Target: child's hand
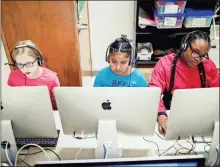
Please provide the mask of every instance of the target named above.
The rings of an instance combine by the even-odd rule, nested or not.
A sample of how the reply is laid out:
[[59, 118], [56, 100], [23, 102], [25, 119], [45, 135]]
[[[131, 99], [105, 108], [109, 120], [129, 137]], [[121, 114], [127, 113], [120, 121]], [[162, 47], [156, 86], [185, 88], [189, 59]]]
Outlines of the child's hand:
[[167, 127], [167, 123], [168, 119], [165, 115], [162, 115], [158, 116], [158, 128], [160, 133], [164, 135], [165, 135]]

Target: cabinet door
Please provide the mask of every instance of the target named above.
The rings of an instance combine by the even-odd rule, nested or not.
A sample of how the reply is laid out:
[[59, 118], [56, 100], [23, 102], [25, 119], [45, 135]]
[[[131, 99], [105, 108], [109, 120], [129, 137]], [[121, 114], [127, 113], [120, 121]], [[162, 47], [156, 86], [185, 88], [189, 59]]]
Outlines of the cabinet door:
[[77, 14], [77, 6], [76, 1], [1, 1], [2, 13], [2, 38], [9, 62], [11, 62], [9, 52], [18, 40], [22, 40], [29, 39], [34, 41], [38, 45], [42, 52], [44, 56], [45, 66], [53, 71], [57, 72], [58, 76], [60, 80], [61, 86], [81, 86], [81, 74], [79, 52], [78, 32], [77, 25], [78, 21]]

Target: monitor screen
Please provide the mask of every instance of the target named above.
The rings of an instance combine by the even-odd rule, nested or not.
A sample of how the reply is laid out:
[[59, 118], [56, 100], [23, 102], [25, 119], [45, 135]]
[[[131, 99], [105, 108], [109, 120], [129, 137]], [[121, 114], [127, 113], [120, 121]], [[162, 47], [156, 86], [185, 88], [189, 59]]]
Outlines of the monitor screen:
[[95, 160], [91, 160], [65, 161], [43, 162], [38, 163], [36, 166], [42, 167], [46, 166], [51, 167], [61, 166], [61, 165], [66, 167], [69, 166], [77, 166], [92, 167], [96, 166], [97, 167], [150, 167], [148, 166], [155, 167], [160, 166], [160, 167], [164, 166], [175, 167], [205, 167], [205, 158], [202, 156], [196, 155], [198, 156], [186, 155], [184, 156], [168, 156], [164, 157], [152, 158], [148, 157], [144, 159], [142, 158], [127, 158], [115, 159]]
[[153, 163], [137, 164], [133, 164], [129, 165], [129, 164], [111, 165], [104, 165], [100, 167], [107, 167], [105, 166], [112, 167], [198, 167], [198, 163], [197, 162], [193, 162], [193, 161], [191, 162], [178, 162], [174, 163], [176, 162], [171, 163], [167, 162], [168, 163]]

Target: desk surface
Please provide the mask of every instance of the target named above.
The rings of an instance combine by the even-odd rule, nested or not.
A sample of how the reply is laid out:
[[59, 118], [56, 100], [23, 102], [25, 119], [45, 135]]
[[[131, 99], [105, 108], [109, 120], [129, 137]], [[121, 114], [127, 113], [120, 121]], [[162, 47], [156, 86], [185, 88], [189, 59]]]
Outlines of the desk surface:
[[[132, 157], [145, 156], [159, 156], [155, 153], [157, 149], [156, 143], [158, 146], [161, 153], [166, 150], [174, 144], [176, 140], [164, 140], [162, 135], [160, 139], [160, 137], [156, 134], [159, 134], [157, 125], [156, 124], [155, 135], [151, 137], [146, 137], [144, 138], [150, 142], [145, 141], [142, 136], [130, 136], [122, 134], [118, 134], [118, 141], [121, 152], [122, 157], [126, 157], [128, 156]], [[60, 118], [58, 111], [54, 111], [54, 117], [56, 125], [56, 128], [60, 130], [60, 134], [56, 148], [51, 148], [59, 155], [62, 160], [72, 160], [76, 158], [75, 156], [78, 151], [80, 151], [80, 156], [78, 156], [78, 159], [88, 159], [93, 158], [94, 151], [97, 145], [97, 141], [96, 138], [91, 138], [79, 140], [70, 135], [63, 134], [62, 126]], [[174, 148], [171, 149], [161, 156], [171, 155], [175, 155], [177, 149], [184, 147], [189, 149], [187, 150], [179, 150], [182, 152], [187, 152], [193, 147], [190, 143], [185, 140], [178, 140], [179, 145], [176, 143]], [[42, 153], [38, 154], [29, 156], [25, 156], [25, 161], [31, 165], [38, 161], [42, 161], [47, 160], [44, 154]], [[203, 143], [199, 143], [195, 145], [194, 153], [207, 155], [204, 150], [204, 148], [207, 145]], [[57, 160], [57, 158], [52, 152], [48, 152], [51, 160]], [[31, 147], [28, 152], [35, 152], [40, 151], [35, 147]], [[190, 139], [187, 141], [191, 141]], [[207, 146], [207, 150], [209, 149]]]

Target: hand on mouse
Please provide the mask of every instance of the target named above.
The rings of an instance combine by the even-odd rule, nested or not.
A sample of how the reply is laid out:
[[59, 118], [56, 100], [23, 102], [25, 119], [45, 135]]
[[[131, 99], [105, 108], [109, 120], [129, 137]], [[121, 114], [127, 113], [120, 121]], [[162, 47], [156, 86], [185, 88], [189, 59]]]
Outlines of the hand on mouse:
[[165, 115], [162, 115], [158, 116], [158, 128], [160, 133], [164, 135], [165, 135], [167, 127], [167, 123], [168, 119]]

